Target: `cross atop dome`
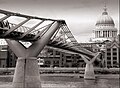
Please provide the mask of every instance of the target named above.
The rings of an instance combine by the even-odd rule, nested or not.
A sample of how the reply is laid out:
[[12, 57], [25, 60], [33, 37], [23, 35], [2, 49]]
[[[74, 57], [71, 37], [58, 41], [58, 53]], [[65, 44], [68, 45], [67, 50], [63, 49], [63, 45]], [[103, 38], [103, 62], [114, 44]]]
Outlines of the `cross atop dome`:
[[105, 11], [101, 14], [104, 15], [108, 15], [107, 11], [107, 7], [105, 2], [105, 5], [103, 9]]
[[106, 2], [104, 7], [105, 8], [103, 8], [106, 13], [107, 9]]

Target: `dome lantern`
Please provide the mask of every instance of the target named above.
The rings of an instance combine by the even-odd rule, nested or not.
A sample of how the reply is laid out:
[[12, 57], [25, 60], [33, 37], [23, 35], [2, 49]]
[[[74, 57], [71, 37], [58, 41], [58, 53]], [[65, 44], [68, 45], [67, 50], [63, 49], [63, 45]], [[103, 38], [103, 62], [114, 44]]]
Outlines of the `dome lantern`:
[[101, 17], [97, 20], [96, 25], [97, 26], [113, 26], [114, 28], [114, 24], [115, 25], [113, 20], [112, 17], [108, 15], [106, 4], [103, 9], [105, 11], [102, 12], [102, 16], [99, 16]]

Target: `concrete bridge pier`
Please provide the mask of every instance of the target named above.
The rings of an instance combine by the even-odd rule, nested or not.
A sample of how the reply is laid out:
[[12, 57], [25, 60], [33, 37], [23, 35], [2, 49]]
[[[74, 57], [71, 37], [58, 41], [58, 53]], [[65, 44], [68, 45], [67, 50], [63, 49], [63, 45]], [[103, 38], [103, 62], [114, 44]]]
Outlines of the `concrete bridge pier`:
[[38, 66], [37, 57], [42, 50], [43, 50], [44, 46], [48, 43], [50, 39], [57, 29], [59, 29], [59, 27], [61, 23], [59, 22], [54, 22], [46, 33], [38, 40], [32, 43], [32, 44], [29, 48], [25, 48], [19, 41], [15, 40], [6, 39], [7, 42], [12, 51], [14, 52], [17, 57], [18, 57], [16, 66], [14, 75], [13, 80], [12, 88], [42, 88], [41, 85], [39, 70]]
[[[82, 54], [81, 57], [82, 57], [86, 64], [86, 67], [85, 67], [84, 79], [93, 79], [94, 80], [95, 79], [94, 67], [93, 67], [93, 63], [95, 61], [95, 59], [97, 59], [100, 53], [97, 53], [91, 60], [89, 57], [83, 56]], [[88, 59], [87, 59], [88, 58]], [[88, 59], [89, 59], [89, 60]]]
[[85, 79], [95, 79], [95, 77], [93, 65], [92, 63], [86, 63], [85, 71], [84, 78]]
[[22, 57], [18, 57], [17, 64], [16, 63], [16, 68], [13, 81], [13, 86], [12, 84], [13, 88], [41, 88], [40, 77], [39, 73], [38, 64], [37, 66], [38, 63], [36, 59], [36, 57], [30, 57], [26, 58]]

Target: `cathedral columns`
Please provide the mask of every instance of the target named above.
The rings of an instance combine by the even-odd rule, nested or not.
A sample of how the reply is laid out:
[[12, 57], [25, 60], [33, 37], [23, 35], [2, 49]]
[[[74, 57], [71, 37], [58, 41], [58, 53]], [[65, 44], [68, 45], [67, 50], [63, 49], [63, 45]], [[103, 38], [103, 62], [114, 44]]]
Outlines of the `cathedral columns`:
[[109, 30], [108, 33], [108, 37], [110, 37], [109, 34]]

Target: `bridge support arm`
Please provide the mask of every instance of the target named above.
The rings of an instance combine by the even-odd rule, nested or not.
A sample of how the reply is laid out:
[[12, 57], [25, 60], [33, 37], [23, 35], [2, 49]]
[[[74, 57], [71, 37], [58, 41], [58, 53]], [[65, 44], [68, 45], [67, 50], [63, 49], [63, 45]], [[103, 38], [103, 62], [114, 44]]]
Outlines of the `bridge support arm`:
[[10, 48], [15, 54], [18, 58], [19, 57], [25, 56], [26, 48], [25, 50], [25, 46], [24, 48], [23, 45], [19, 42], [15, 40], [6, 39], [6, 41], [8, 44]]
[[15, 71], [13, 79], [13, 84], [12, 88], [42, 88], [41, 85], [40, 80], [39, 69], [37, 59], [37, 57], [44, 47], [49, 41], [52, 36], [58, 28], [59, 28], [60, 24], [59, 22], [55, 22], [45, 34], [38, 40], [33, 43], [29, 48], [25, 48], [21, 43], [15, 40], [11, 40], [7, 39], [6, 40], [8, 44], [11, 49], [16, 55], [18, 57]]
[[54, 22], [53, 24], [49, 29], [39, 40], [35, 42], [29, 47], [28, 51], [31, 51], [27, 53], [29, 57], [30, 56], [35, 56], [35, 57], [41, 52], [39, 51], [43, 51], [42, 50], [47, 43], [48, 43], [50, 39], [58, 28], [59, 28], [60, 24], [59, 22]]

